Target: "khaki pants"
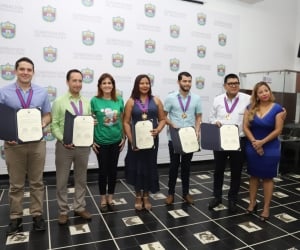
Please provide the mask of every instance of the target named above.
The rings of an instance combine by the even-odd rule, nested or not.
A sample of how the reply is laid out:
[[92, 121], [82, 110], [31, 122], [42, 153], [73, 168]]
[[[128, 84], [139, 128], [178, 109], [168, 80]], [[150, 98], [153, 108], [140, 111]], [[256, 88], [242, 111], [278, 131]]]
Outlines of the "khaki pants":
[[90, 147], [76, 147], [73, 149], [69, 149], [65, 148], [61, 142], [57, 141], [56, 144], [55, 154], [56, 176], [57, 200], [59, 209], [59, 213], [63, 214], [67, 214], [69, 210], [68, 203], [68, 194], [67, 189], [69, 176], [71, 167], [73, 162], [75, 190], [73, 206], [74, 210], [79, 212], [85, 210], [86, 203], [85, 200], [86, 188], [87, 172], [87, 168], [90, 151]]
[[10, 219], [14, 219], [22, 217], [23, 213], [23, 202], [25, 181], [27, 174], [30, 191], [30, 212], [32, 216], [37, 216], [43, 214], [43, 203], [44, 193], [43, 174], [45, 162], [46, 148], [46, 141], [41, 141], [39, 142], [35, 142], [23, 144], [11, 145], [6, 142], [4, 146], [6, 162], [9, 176], [9, 185], [10, 183], [9, 191]]

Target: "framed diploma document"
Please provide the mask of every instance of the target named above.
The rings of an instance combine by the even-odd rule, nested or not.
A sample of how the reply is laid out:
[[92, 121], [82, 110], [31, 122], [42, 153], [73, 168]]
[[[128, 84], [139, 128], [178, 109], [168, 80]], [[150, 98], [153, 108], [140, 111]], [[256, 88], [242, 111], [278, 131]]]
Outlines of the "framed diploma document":
[[41, 118], [41, 112], [39, 109], [35, 108], [29, 108], [27, 109], [21, 109], [17, 111], [17, 124], [18, 136], [19, 140], [23, 142], [38, 141], [42, 139], [43, 138], [43, 134]]
[[219, 128], [216, 124], [202, 123], [201, 126], [201, 146], [203, 149], [219, 151], [226, 150], [236, 150], [234, 151], [240, 150], [240, 142], [238, 126], [236, 125], [223, 125]]
[[194, 127], [175, 128], [171, 127], [170, 128], [170, 133], [173, 145], [174, 151], [176, 153], [183, 154], [195, 152], [200, 150], [199, 143]]
[[0, 103], [0, 116], [2, 117], [0, 121], [0, 139], [7, 141], [15, 141], [20, 143], [38, 141], [43, 138], [43, 134], [41, 118], [42, 117], [40, 109], [36, 108], [21, 109], [17, 110]]
[[66, 111], [65, 116], [64, 134], [63, 138], [63, 142], [66, 144], [74, 144], [74, 146], [81, 147], [89, 147], [93, 144], [94, 136], [94, 118], [91, 116], [79, 116], [73, 115], [68, 111]]
[[132, 134], [133, 138], [132, 141], [133, 147], [135, 147], [139, 149], [149, 149], [153, 148], [154, 144], [154, 139], [152, 135], [151, 134], [151, 130], [153, 130], [153, 124], [150, 120], [146, 120], [144, 121], [139, 121], [136, 123], [135, 124], [132, 129]]

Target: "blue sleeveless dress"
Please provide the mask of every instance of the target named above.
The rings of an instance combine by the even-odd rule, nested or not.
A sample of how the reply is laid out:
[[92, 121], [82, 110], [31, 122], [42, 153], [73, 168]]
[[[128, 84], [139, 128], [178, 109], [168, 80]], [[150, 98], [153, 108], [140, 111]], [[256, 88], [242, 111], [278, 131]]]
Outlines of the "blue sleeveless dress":
[[[261, 178], [272, 178], [277, 176], [278, 171], [278, 167], [281, 153], [280, 139], [276, 138], [263, 145], [264, 154], [261, 156], [257, 153], [251, 144], [249, 140], [246, 141], [246, 145], [247, 169], [249, 175]], [[283, 111], [282, 106], [276, 103], [275, 102], [270, 111], [261, 118], [255, 115], [253, 121], [250, 122], [250, 129], [256, 139], [262, 139], [265, 137], [275, 129], [275, 120], [277, 114]]]
[[[159, 182], [157, 164], [157, 159], [158, 145], [159, 141], [158, 136], [154, 140], [154, 147], [150, 149], [146, 149], [135, 151], [133, 151], [130, 143], [128, 141], [128, 149], [127, 154], [125, 158], [125, 174], [126, 182], [134, 186], [136, 191], [144, 190], [145, 192], [149, 192], [156, 193], [159, 189]], [[149, 100], [148, 108], [147, 119], [152, 120], [154, 129], [158, 126], [158, 108], [152, 97]], [[132, 112], [131, 116], [132, 120], [131, 121], [133, 125], [137, 122], [142, 120], [142, 112], [135, 102]]]

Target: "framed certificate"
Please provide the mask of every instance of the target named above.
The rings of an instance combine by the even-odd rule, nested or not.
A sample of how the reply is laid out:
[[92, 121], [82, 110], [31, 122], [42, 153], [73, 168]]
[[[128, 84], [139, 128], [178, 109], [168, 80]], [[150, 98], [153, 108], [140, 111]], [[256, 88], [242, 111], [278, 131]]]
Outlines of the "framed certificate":
[[170, 128], [170, 133], [173, 145], [174, 151], [175, 153], [184, 154], [189, 153], [196, 152], [200, 150], [199, 143], [194, 127], [175, 128], [171, 127]]
[[139, 149], [149, 149], [153, 148], [154, 144], [154, 139], [152, 135], [151, 134], [151, 130], [153, 130], [153, 123], [149, 120], [145, 120], [143, 121], [139, 121], [133, 126], [132, 131], [133, 140], [132, 141], [133, 147], [135, 147]]
[[35, 108], [29, 108], [27, 109], [21, 109], [17, 111], [17, 124], [18, 136], [19, 140], [23, 142], [38, 141], [42, 139], [43, 138], [43, 134], [41, 118], [41, 112], [39, 109]]
[[21, 109], [17, 110], [0, 103], [0, 117], [1, 115], [0, 124], [0, 139], [7, 141], [15, 141], [20, 143], [25, 142], [29, 142], [38, 141], [43, 138], [43, 134], [41, 118], [42, 117], [40, 109], [36, 108]]
[[219, 151], [226, 150], [240, 150], [240, 142], [238, 126], [236, 125], [223, 125], [220, 127], [214, 124], [206, 123], [202, 123], [201, 126], [201, 146], [203, 149]]
[[77, 116], [72, 114], [68, 111], [66, 111], [65, 114], [64, 134], [63, 138], [63, 142], [66, 144], [74, 144], [74, 146], [81, 147], [89, 147], [93, 144], [94, 136], [94, 118], [91, 116]]

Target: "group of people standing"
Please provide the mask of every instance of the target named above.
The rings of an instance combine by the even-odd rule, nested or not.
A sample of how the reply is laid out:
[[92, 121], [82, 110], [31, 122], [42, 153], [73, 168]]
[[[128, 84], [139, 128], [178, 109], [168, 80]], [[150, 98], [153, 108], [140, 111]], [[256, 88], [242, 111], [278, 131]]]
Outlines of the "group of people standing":
[[[159, 136], [165, 125], [175, 128], [194, 127], [196, 135], [200, 141], [200, 128], [202, 120], [202, 110], [200, 96], [191, 92], [192, 76], [187, 72], [178, 73], [178, 89], [167, 96], [164, 103], [152, 93], [150, 78], [145, 74], [137, 75], [131, 94], [125, 105], [121, 96], [117, 94], [115, 79], [108, 73], [102, 74], [98, 81], [96, 96], [89, 100], [81, 95], [83, 74], [75, 68], [67, 72], [66, 79], [68, 90], [66, 94], [57, 98], [51, 106], [45, 89], [36, 85], [31, 82], [34, 72], [34, 64], [29, 58], [23, 57], [16, 62], [15, 67], [17, 81], [0, 89], [0, 102], [17, 110], [21, 108], [41, 108], [43, 128], [50, 124], [52, 133], [57, 140], [55, 147], [56, 182], [58, 211], [58, 223], [63, 225], [68, 222], [70, 209], [68, 202], [68, 181], [71, 169], [73, 165], [75, 190], [73, 205], [74, 215], [90, 220], [92, 215], [86, 208], [85, 202], [88, 161], [91, 147], [78, 147], [63, 141], [65, 114], [66, 110], [75, 115], [93, 115], [95, 120], [94, 129], [94, 141], [92, 148], [97, 157], [99, 169], [98, 178], [100, 198], [99, 207], [102, 212], [115, 210], [113, 196], [115, 192], [119, 156], [128, 138], [127, 153], [125, 160], [125, 176], [128, 183], [134, 186], [136, 210], [151, 210], [152, 206], [149, 194], [160, 190], [157, 163], [157, 158], [159, 143]], [[240, 92], [239, 78], [233, 74], [225, 76], [224, 85], [225, 93], [215, 97], [208, 121], [219, 126], [225, 124], [235, 124], [239, 125], [241, 147], [241, 151], [214, 151], [215, 164], [213, 192], [214, 197], [209, 203], [210, 210], [222, 203], [222, 187], [227, 158], [230, 162], [231, 174], [231, 185], [228, 193], [229, 209], [232, 213], [237, 211], [237, 201], [242, 169], [246, 151], [250, 183], [250, 203], [246, 211], [249, 215], [257, 210], [256, 196], [259, 182], [263, 179], [265, 201], [261, 217], [265, 221], [269, 216], [269, 209], [273, 188], [273, 178], [277, 173], [277, 166], [280, 155], [280, 146], [277, 138], [281, 131], [286, 113], [279, 104], [274, 103], [274, 97], [268, 84], [263, 82], [256, 84], [251, 97]], [[33, 218], [33, 229], [44, 232], [46, 225], [43, 216], [43, 201], [44, 193], [43, 174], [46, 151], [45, 140], [34, 142], [26, 142], [6, 141], [4, 146], [10, 186], [9, 190], [10, 222], [7, 233], [12, 234], [22, 230], [22, 205], [26, 175], [29, 181], [30, 193], [30, 212]], [[174, 146], [168, 129], [168, 143], [170, 159], [168, 193], [165, 203], [169, 205], [174, 202], [176, 182], [180, 165], [182, 185], [182, 200], [189, 204], [194, 204], [193, 198], [189, 192], [190, 167], [193, 153], [182, 154], [174, 153]], [[136, 123], [148, 120], [152, 121], [153, 129], [149, 132], [153, 138], [154, 144], [152, 148], [140, 149], [135, 146], [133, 128]]]

